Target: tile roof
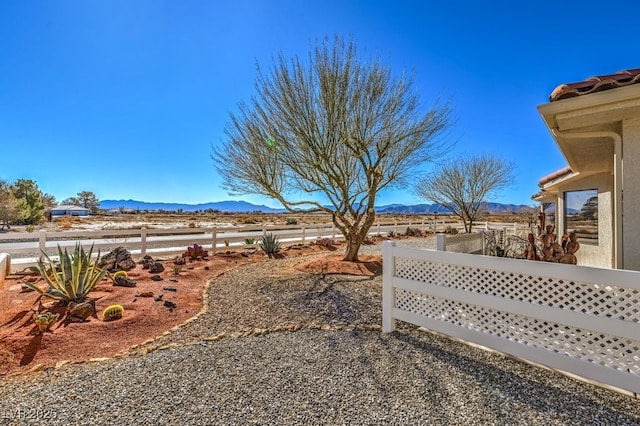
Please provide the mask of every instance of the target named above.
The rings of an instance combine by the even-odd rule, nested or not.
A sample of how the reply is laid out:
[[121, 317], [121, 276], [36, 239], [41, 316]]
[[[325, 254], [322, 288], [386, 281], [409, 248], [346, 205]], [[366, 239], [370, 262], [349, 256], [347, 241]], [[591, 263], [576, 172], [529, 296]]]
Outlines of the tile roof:
[[580, 82], [564, 84], [560, 85], [554, 89], [549, 98], [550, 102], [553, 102], [574, 97], [630, 85], [640, 83], [640, 68], [621, 71], [614, 74], [608, 75], [590, 77], [584, 81]]
[[573, 173], [572, 169], [568, 166], [564, 168], [554, 172], [546, 176], [545, 176], [539, 180], [539, 186], [541, 187], [548, 183], [560, 178], [567, 176]]

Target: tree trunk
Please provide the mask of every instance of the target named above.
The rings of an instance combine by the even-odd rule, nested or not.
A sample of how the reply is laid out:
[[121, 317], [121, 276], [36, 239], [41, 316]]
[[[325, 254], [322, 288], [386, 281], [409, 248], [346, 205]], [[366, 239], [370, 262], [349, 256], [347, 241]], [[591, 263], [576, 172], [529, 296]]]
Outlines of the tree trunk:
[[363, 222], [359, 229], [353, 229], [349, 231], [345, 237], [347, 241], [347, 249], [343, 258], [344, 261], [358, 262], [358, 253], [363, 241], [367, 236], [375, 220], [375, 212], [372, 207], [365, 213], [365, 217]]
[[351, 235], [347, 242], [347, 249], [343, 258], [344, 261], [358, 262], [358, 252], [363, 240], [362, 238], [358, 238], [358, 236]]

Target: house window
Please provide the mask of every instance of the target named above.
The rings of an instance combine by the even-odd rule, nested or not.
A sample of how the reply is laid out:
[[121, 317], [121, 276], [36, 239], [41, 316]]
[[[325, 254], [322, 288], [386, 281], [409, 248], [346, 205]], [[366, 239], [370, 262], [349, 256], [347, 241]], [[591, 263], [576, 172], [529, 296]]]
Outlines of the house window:
[[577, 232], [579, 243], [584, 243], [598, 245], [598, 193], [597, 189], [584, 190], [565, 192], [565, 226], [564, 233]]

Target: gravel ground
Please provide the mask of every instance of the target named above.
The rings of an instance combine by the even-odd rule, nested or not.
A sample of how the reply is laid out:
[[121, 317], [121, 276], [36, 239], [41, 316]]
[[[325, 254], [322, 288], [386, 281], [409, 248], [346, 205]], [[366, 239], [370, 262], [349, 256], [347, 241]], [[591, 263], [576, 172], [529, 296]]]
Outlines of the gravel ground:
[[[365, 280], [361, 277], [327, 276], [324, 280], [293, 271], [294, 259], [241, 267], [217, 279], [209, 289], [209, 310], [182, 328], [123, 357], [92, 363], [66, 365], [59, 369], [5, 379], [0, 382], [0, 424], [74, 425], [79, 424], [203, 425], [252, 424], [309, 424], [532, 425], [640, 425], [640, 401], [545, 370], [407, 326], [387, 335], [375, 330], [380, 321], [380, 277]], [[374, 254], [381, 246], [366, 246], [362, 254]], [[422, 245], [429, 240], [403, 241], [397, 243]], [[237, 331], [261, 328], [270, 332], [247, 333]]]

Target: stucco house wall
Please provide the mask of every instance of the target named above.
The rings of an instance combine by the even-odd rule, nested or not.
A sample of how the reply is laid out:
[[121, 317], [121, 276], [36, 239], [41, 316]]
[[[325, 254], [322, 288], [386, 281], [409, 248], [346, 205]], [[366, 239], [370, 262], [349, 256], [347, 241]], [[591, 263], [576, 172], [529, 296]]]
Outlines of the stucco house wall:
[[538, 109], [546, 125], [568, 163], [568, 168], [545, 177], [540, 182], [541, 192], [533, 197], [540, 202], [556, 202], [558, 233], [564, 232], [564, 192], [585, 189], [598, 189], [598, 246], [582, 244], [577, 256], [580, 265], [640, 270], [640, 166], [640, 83], [640, 68], [607, 75], [592, 77], [582, 82], [559, 85], [552, 93], [547, 104], [540, 105]]
[[614, 268], [613, 245], [613, 213], [612, 190], [612, 176], [607, 173], [595, 174], [582, 179], [571, 180], [557, 186], [558, 193], [555, 198], [556, 206], [556, 220], [557, 234], [569, 233], [574, 230], [565, 225], [565, 211], [564, 196], [565, 192], [595, 189], [598, 191], [598, 244], [592, 244], [580, 240], [580, 248], [576, 255], [579, 265], [609, 268]]
[[624, 167], [623, 168], [623, 206], [622, 210], [623, 220], [623, 225], [622, 244], [624, 252], [624, 260], [623, 264], [625, 269], [640, 270], [640, 117], [637, 118], [624, 120], [622, 124], [623, 144], [622, 143]]

